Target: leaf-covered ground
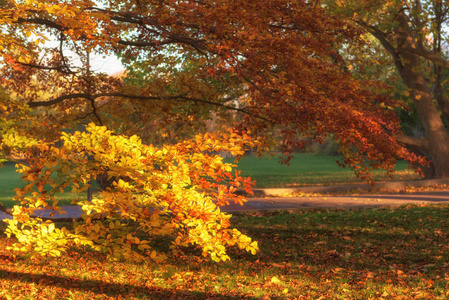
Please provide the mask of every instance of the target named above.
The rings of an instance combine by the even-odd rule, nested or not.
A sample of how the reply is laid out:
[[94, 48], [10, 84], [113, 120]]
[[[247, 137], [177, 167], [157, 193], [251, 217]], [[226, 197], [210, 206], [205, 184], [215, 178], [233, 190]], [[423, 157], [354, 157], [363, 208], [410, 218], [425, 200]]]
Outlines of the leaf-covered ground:
[[[218, 264], [199, 258], [195, 249], [188, 249], [184, 254], [171, 258], [165, 264], [130, 264], [118, 262], [107, 262], [104, 256], [89, 252], [70, 252], [68, 256], [57, 258], [32, 258], [28, 256], [16, 256], [4, 248], [13, 241], [3, 237], [0, 241], [0, 299], [7, 299], [445, 299], [449, 298], [448, 282], [449, 278], [449, 231], [448, 227], [449, 206], [410, 206], [392, 209], [285, 211], [266, 214], [256, 213], [235, 215], [232, 219], [235, 226], [260, 242], [261, 251], [255, 256], [236, 250], [231, 251], [232, 261]], [[167, 241], [161, 238], [159, 247], [163, 250], [167, 245]]]

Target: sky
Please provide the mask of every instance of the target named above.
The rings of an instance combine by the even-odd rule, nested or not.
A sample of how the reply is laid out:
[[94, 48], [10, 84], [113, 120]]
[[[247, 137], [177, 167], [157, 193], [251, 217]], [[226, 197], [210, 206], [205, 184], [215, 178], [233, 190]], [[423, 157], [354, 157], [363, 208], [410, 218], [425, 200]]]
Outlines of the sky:
[[118, 73], [124, 70], [124, 67], [114, 54], [110, 54], [107, 58], [103, 58], [102, 56], [97, 55], [93, 55], [93, 57], [91, 57], [92, 69], [96, 71], [101, 71], [105, 72], [110, 75], [113, 75]]
[[[93, 53], [91, 53], [90, 61], [91, 63], [91, 71], [105, 72], [110, 75], [116, 74], [124, 70], [124, 67], [115, 55], [111, 53], [110, 55], [105, 58], [101, 55]], [[64, 49], [64, 54], [69, 60], [71, 65], [79, 66], [81, 65], [80, 60], [77, 54], [70, 50]], [[48, 48], [59, 48], [59, 42], [55, 40], [47, 40], [43, 46], [43, 47]], [[34, 34], [29, 38], [34, 42], [35, 38], [36, 38]]]

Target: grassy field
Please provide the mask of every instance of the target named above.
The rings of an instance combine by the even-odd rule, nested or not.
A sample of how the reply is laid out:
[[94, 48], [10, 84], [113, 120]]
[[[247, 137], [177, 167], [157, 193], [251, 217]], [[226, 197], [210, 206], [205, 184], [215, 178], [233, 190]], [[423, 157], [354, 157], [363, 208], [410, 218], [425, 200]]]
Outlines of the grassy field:
[[[20, 174], [16, 172], [15, 163], [10, 162], [6, 162], [0, 169], [0, 202], [7, 207], [12, 207], [17, 204], [12, 198], [16, 195], [14, 191], [15, 187], [22, 187], [25, 185], [22, 179]], [[70, 204], [74, 197], [74, 195], [70, 193], [64, 193], [55, 196], [59, 200], [59, 204], [62, 205]]]
[[[241, 170], [242, 176], [249, 176], [256, 181], [256, 186], [261, 188], [266, 187], [286, 187], [310, 185], [319, 185], [361, 182], [350, 169], [340, 167], [336, 162], [339, 157], [321, 156], [313, 154], [295, 154], [289, 166], [280, 164], [277, 155], [271, 158], [266, 156], [261, 159], [253, 155], [242, 158], [238, 165], [238, 169]], [[408, 164], [403, 161], [399, 161], [396, 168], [396, 173], [393, 180], [408, 180], [419, 179], [414, 171], [408, 169]], [[374, 171], [376, 181], [392, 180], [385, 176], [384, 172]], [[233, 159], [225, 159], [230, 163]]]
[[[0, 299], [7, 299], [335, 299], [449, 299], [449, 270], [448, 231], [449, 206], [408, 206], [392, 209], [293, 211], [234, 215], [231, 220], [233, 225], [258, 241], [261, 250], [254, 256], [235, 249], [231, 251], [232, 261], [224, 263], [213, 263], [195, 255], [197, 251], [193, 248], [180, 255], [170, 257], [165, 264], [131, 264], [120, 262], [107, 262], [103, 255], [82, 251], [70, 251], [67, 256], [56, 258], [35, 258], [25, 255], [16, 255], [4, 249], [12, 241], [4, 237], [0, 238]], [[163, 250], [164, 241], [159, 242]]]
[[[279, 211], [262, 214], [258, 212], [237, 214], [231, 218], [232, 225], [259, 242], [260, 251], [254, 256], [237, 249], [230, 249], [231, 261], [217, 264], [199, 256], [199, 250], [191, 247], [182, 254], [172, 255], [168, 250], [169, 239], [161, 239], [153, 246], [170, 257], [165, 263], [130, 264], [123, 262], [108, 262], [104, 255], [87, 251], [74, 249], [62, 257], [33, 257], [28, 254], [13, 253], [5, 248], [14, 242], [0, 233], [0, 299], [257, 299], [449, 299], [449, 254], [447, 242], [449, 235], [449, 205], [435, 206], [410, 206], [392, 209]], [[260, 160], [251, 156], [243, 159], [239, 165], [243, 175], [250, 175], [259, 181], [258, 186], [280, 186], [352, 182], [357, 180], [348, 171], [337, 166], [334, 158], [311, 155], [300, 155], [288, 167], [279, 165], [277, 158]], [[0, 200], [7, 204], [14, 194], [13, 189], [22, 183], [19, 174], [15, 173], [13, 164], [6, 164], [0, 171]], [[406, 164], [399, 164], [397, 176], [409, 179], [415, 175], [404, 172]], [[0, 224], [1, 233], [6, 224]]]
[[15, 195], [14, 188], [18, 186], [22, 186], [23, 184], [22, 180], [19, 174], [15, 172], [15, 163], [6, 162], [0, 170], [0, 202], [10, 204], [11, 200]]
[[[297, 154], [291, 161], [289, 166], [280, 164], [278, 157], [264, 157], [260, 159], [256, 156], [246, 156], [238, 163], [238, 169], [242, 171], [242, 176], [248, 176], [256, 180], [256, 187], [285, 187], [311, 185], [319, 185], [360, 182], [354, 175], [352, 171], [339, 167], [336, 162], [337, 158], [328, 156], [320, 156], [312, 154]], [[15, 195], [14, 188], [24, 185], [19, 173], [15, 172], [15, 163], [5, 163], [0, 170], [0, 200], [6, 207], [11, 207], [15, 204], [12, 199]], [[411, 170], [408, 169], [408, 165], [404, 162], [399, 162], [397, 168], [397, 173], [393, 179], [397, 180], [402, 179], [418, 179], [417, 175]], [[57, 195], [60, 205], [69, 204], [73, 197], [70, 193]], [[376, 180], [380, 181], [390, 179], [382, 175], [379, 170], [376, 174]], [[227, 159], [228, 162], [233, 162], [233, 159]]]

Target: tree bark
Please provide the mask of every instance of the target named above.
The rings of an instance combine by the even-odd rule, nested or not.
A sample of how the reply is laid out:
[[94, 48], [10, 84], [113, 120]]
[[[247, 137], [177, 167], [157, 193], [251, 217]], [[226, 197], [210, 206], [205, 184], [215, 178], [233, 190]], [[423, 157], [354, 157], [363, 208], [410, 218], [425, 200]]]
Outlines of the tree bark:
[[[421, 31], [423, 23], [420, 19], [422, 8], [417, 0], [416, 6], [405, 8], [398, 4], [398, 12], [393, 17], [392, 23], [394, 27], [387, 31], [383, 31], [379, 25], [362, 19], [355, 20], [356, 23], [364, 28], [374, 36], [391, 56], [394, 64], [403, 81], [409, 90], [415, 107], [425, 131], [425, 137], [421, 139], [403, 136], [397, 137], [399, 142], [404, 144], [412, 153], [423, 155], [432, 161], [427, 176], [433, 176], [433, 178], [449, 178], [449, 135], [444, 121], [449, 120], [449, 102], [443, 92], [442, 68], [449, 69], [449, 61], [445, 60], [441, 53], [441, 37], [442, 31], [441, 26], [445, 19], [446, 11], [441, 10], [441, 6], [434, 7], [435, 16], [433, 25], [435, 25], [433, 50], [429, 50], [424, 36]], [[433, 64], [433, 75], [430, 70]]]
[[428, 154], [434, 165], [436, 178], [449, 178], [449, 137], [445, 126], [433, 98], [427, 81], [423, 73], [420, 56], [414, 52], [407, 50], [417, 48], [412, 30], [409, 26], [408, 19], [403, 11], [398, 16], [398, 25], [394, 37], [394, 42], [397, 46], [395, 49], [401, 60], [395, 60], [398, 70], [405, 84], [413, 92], [412, 99], [425, 130], [425, 137], [422, 143], [421, 148], [422, 152]]

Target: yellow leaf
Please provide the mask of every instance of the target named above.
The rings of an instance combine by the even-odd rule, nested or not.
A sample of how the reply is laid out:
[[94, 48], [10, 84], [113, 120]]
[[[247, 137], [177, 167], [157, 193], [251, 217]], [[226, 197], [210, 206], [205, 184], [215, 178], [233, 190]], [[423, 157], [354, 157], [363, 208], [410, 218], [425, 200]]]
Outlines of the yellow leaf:
[[55, 227], [54, 223], [50, 223], [48, 227], [48, 232], [51, 233], [54, 231]]
[[279, 284], [281, 281], [275, 276], [274, 275], [271, 279], [271, 283], [275, 284]]

